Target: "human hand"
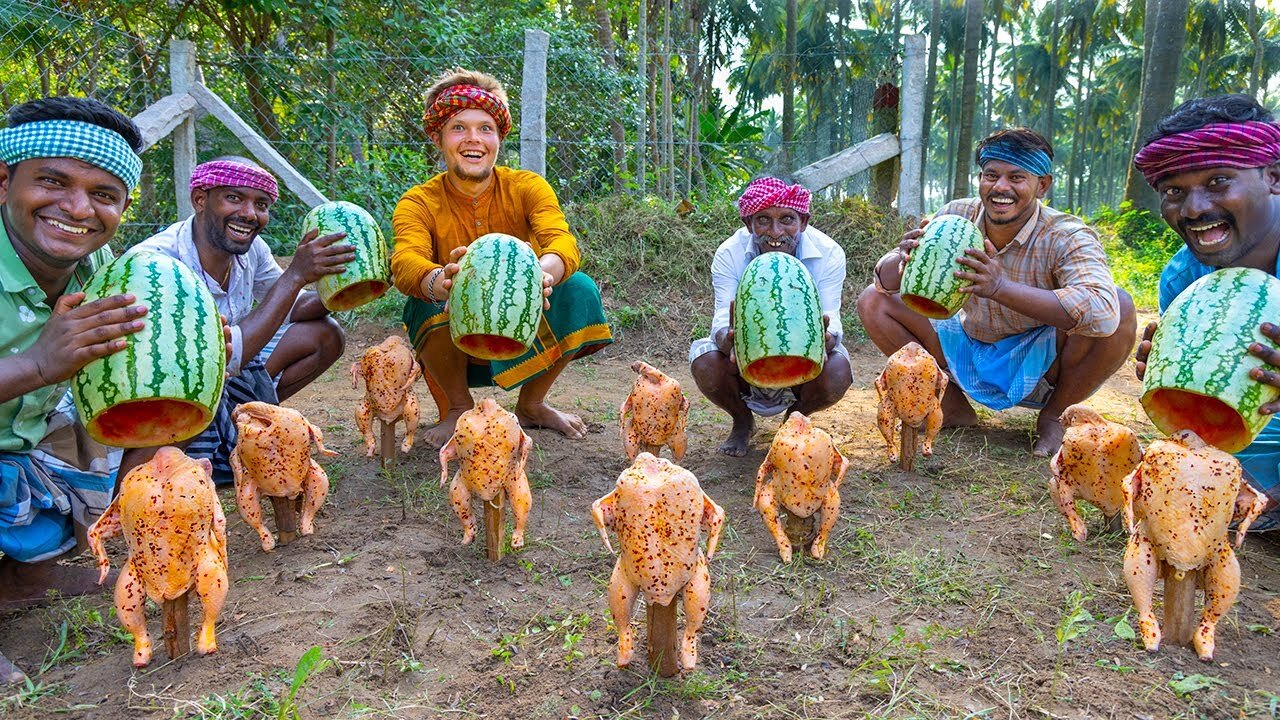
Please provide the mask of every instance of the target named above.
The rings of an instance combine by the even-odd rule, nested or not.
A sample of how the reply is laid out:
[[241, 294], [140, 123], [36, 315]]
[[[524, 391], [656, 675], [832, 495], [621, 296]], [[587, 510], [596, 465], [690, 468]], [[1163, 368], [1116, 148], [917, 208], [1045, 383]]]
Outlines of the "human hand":
[[[230, 363], [233, 353], [232, 334], [225, 315], [219, 314], [220, 318], [224, 343], [225, 359], [225, 363]], [[224, 378], [230, 376], [229, 373], [224, 373]]]
[[925, 220], [918, 229], [908, 230], [903, 236], [896, 249], [900, 258], [899, 267], [899, 271], [903, 270], [910, 257], [911, 252], [919, 246], [919, 240], [924, 234], [924, 226], [929, 221]]
[[[1270, 368], [1255, 368], [1250, 371], [1250, 377], [1254, 380], [1273, 387], [1280, 388], [1280, 352], [1275, 345], [1254, 342], [1248, 349], [1249, 353], [1268, 364]], [[1262, 335], [1276, 343], [1280, 343], [1280, 326], [1269, 322], [1264, 322], [1258, 327]], [[1261, 406], [1258, 411], [1261, 415], [1270, 415], [1280, 412], [1280, 399]]]
[[990, 299], [1005, 287], [1006, 280], [1002, 275], [1000, 264], [995, 260], [997, 251], [990, 240], [984, 240], [984, 249], [980, 250], [971, 248], [965, 251], [965, 255], [957, 261], [972, 271], [957, 271], [953, 274], [958, 278], [973, 283], [962, 288], [960, 292]]
[[556, 253], [546, 253], [539, 258], [539, 264], [543, 271], [543, 304], [544, 310], [549, 309], [549, 298], [555, 285], [562, 281], [567, 271], [563, 258]]
[[829, 315], [824, 313], [822, 317], [822, 321], [824, 332], [825, 348], [825, 352], [829, 354], [834, 350], [838, 339], [829, 330], [830, 319]]
[[1155, 321], [1148, 323], [1143, 333], [1142, 339], [1137, 346], [1135, 352], [1135, 374], [1140, 381], [1144, 379], [1147, 362], [1152, 346], [1152, 339], [1159, 323]]
[[114, 295], [82, 305], [85, 295], [82, 291], [61, 296], [55, 303], [51, 316], [45, 324], [35, 342], [21, 354], [34, 366], [32, 371], [43, 387], [68, 380], [79, 370], [92, 361], [124, 349], [128, 343], [124, 336], [135, 333], [144, 327], [143, 317], [147, 311], [146, 307], [133, 304], [137, 297], [131, 294]]
[[310, 284], [327, 275], [338, 274], [344, 271], [347, 263], [354, 262], [356, 258], [354, 247], [348, 244], [338, 244], [337, 241], [345, 238], [346, 232], [338, 232], [318, 237], [318, 229], [314, 229], [302, 237], [287, 271], [300, 279], [302, 285]]

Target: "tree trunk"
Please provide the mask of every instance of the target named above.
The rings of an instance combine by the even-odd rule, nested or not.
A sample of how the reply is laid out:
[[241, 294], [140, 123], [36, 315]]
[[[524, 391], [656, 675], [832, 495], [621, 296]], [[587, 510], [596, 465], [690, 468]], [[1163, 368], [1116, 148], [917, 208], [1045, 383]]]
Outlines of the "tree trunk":
[[953, 197], [967, 197], [969, 193], [970, 166], [969, 159], [972, 153], [974, 116], [976, 108], [976, 87], [983, 16], [983, 0], [965, 0], [966, 11], [962, 89], [955, 171], [953, 182]]
[[792, 170], [792, 158], [794, 135], [794, 100], [796, 77], [796, 31], [798, 10], [796, 0], [786, 0], [786, 12], [783, 104], [781, 169], [785, 174]]
[[957, 156], [960, 109], [960, 94], [956, 86], [956, 78], [962, 73], [961, 58], [953, 53], [952, 58], [952, 69], [949, 79], [949, 104], [947, 165], [946, 180], [948, 191], [948, 198], [956, 198], [956, 187], [954, 183], [954, 175], [957, 164]]
[[1082, 164], [1079, 156], [1082, 148], [1081, 136], [1084, 131], [1084, 125], [1088, 118], [1088, 109], [1081, 106], [1084, 85], [1087, 81], [1085, 71], [1085, 61], [1088, 50], [1088, 28], [1079, 33], [1079, 40], [1077, 48], [1077, 78], [1073, 100], [1074, 121], [1072, 125], [1072, 149], [1070, 163], [1071, 170], [1067, 179], [1068, 196], [1067, 203], [1068, 208], [1080, 208], [1080, 203], [1076, 189], [1079, 184]]
[[[1154, 4], [1159, 8], [1154, 17], [1149, 13], [1144, 22], [1144, 45], [1151, 50], [1144, 56], [1142, 85], [1137, 122], [1130, 152], [1130, 158], [1139, 150], [1144, 139], [1153, 131], [1158, 120], [1171, 109], [1175, 95], [1180, 63], [1185, 41], [1188, 0], [1148, 0], [1148, 12]], [[1136, 208], [1146, 209], [1154, 213], [1159, 209], [1156, 195], [1148, 188], [1141, 174], [1129, 163], [1124, 196]]]
[[334, 59], [336, 47], [336, 30], [330, 25], [326, 30], [326, 57], [328, 61], [327, 95], [329, 99], [326, 165], [328, 194], [331, 198], [336, 195], [336, 179], [338, 136], [337, 130], [338, 126], [337, 69]]
[[[595, 14], [597, 38], [601, 48], [605, 65], [610, 71], [617, 68], [616, 49], [613, 41], [612, 26], [607, 3], [602, 0], [597, 0], [595, 4]], [[625, 185], [622, 170], [625, 166], [626, 145], [625, 130], [619, 115], [611, 114], [609, 124], [613, 147], [613, 186], [615, 193], [621, 192]], [[616, 103], [615, 107], [621, 107], [621, 100], [615, 96], [612, 100]]]
[[941, 40], [938, 30], [939, 19], [941, 11], [941, 0], [932, 0], [928, 26], [929, 50], [928, 54], [924, 103], [924, 110], [923, 129], [921, 142], [924, 149], [925, 159], [921, 164], [921, 187], [925, 188], [927, 161], [929, 150], [937, 81], [937, 71], [938, 47]]
[[1053, 0], [1054, 12], [1051, 30], [1049, 66], [1049, 79], [1046, 95], [1044, 99], [1045, 107], [1044, 135], [1052, 147], [1054, 143], [1054, 138], [1056, 118], [1056, 94], [1061, 82], [1059, 57], [1061, 34], [1061, 20], [1062, 0]]
[[673, 103], [673, 83], [671, 69], [672, 50], [671, 19], [673, 8], [673, 0], [667, 0], [664, 5], [662, 72], [662, 144], [664, 187], [664, 197], [668, 200], [673, 200], [676, 194], [675, 181], [676, 176], [674, 150]]
[[998, 61], [998, 49], [999, 45], [998, 36], [1001, 26], [1004, 0], [995, 0], [993, 16], [993, 27], [990, 37], [990, 61], [988, 69], [988, 75], [985, 90], [986, 97], [985, 102], [985, 115], [983, 124], [984, 134], [988, 134], [994, 129], [996, 114], [994, 107], [995, 68]]
[[1262, 33], [1262, 16], [1257, 6], [1258, 0], [1250, 0], [1246, 26], [1253, 45], [1253, 56], [1250, 77], [1249, 95], [1259, 101], [1259, 95], [1262, 85], [1263, 64], [1265, 48], [1264, 39]]

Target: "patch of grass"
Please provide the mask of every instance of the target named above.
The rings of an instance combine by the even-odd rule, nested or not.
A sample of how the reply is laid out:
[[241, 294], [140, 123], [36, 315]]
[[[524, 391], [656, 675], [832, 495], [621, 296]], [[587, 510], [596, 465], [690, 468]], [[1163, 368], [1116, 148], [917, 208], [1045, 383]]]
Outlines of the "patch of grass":
[[584, 637], [591, 623], [591, 615], [586, 612], [576, 612], [565, 610], [562, 614], [536, 615], [514, 632], [503, 634], [490, 652], [491, 656], [508, 664], [512, 664], [518, 655], [527, 655], [534, 662], [544, 667], [549, 663], [555, 662], [568, 669], [585, 656], [578, 646]]
[[66, 692], [66, 687], [60, 683], [51, 683], [37, 682], [28, 677], [22, 684], [6, 688], [7, 695], [0, 698], [0, 711], [14, 711], [25, 708], [36, 708], [44, 699], [54, 697]]
[[403, 328], [402, 314], [406, 299], [397, 289], [391, 288], [382, 296], [366, 304], [348, 311], [336, 312], [336, 318], [343, 327], [350, 328], [361, 322], [372, 323], [389, 328]]
[[130, 645], [134, 637], [121, 626], [116, 616], [114, 606], [104, 611], [92, 606], [86, 597], [75, 597], [57, 605], [52, 618], [54, 644], [49, 648], [38, 672], [42, 674], [56, 667], [85, 657], [93, 653], [102, 652], [115, 645]]

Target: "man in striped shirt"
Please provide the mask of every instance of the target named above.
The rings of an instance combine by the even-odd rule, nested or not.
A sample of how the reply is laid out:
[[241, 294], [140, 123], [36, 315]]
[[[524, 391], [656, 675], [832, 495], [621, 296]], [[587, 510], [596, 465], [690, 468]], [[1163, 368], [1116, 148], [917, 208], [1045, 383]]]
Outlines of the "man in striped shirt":
[[860, 295], [857, 309], [870, 338], [887, 355], [915, 340], [937, 358], [952, 380], [943, 399], [944, 426], [968, 426], [978, 422], [970, 398], [995, 411], [1018, 405], [1040, 408], [1033, 454], [1044, 458], [1056, 452], [1062, 441], [1061, 412], [1091, 396], [1127, 359], [1136, 335], [1136, 315], [1131, 298], [1114, 284], [1101, 243], [1093, 230], [1077, 217], [1047, 207], [1041, 201], [1052, 185], [1052, 148], [1046, 139], [1027, 128], [999, 130], [980, 142], [975, 157], [980, 168], [978, 197], [953, 200], [935, 215], [958, 214], [974, 222], [984, 237], [984, 250], [968, 250], [956, 277], [972, 282], [961, 291], [971, 296], [956, 317], [932, 321], [910, 310], [898, 296], [903, 270], [924, 231], [920, 228], [906, 233], [898, 247], [880, 259], [874, 271], [874, 283]]

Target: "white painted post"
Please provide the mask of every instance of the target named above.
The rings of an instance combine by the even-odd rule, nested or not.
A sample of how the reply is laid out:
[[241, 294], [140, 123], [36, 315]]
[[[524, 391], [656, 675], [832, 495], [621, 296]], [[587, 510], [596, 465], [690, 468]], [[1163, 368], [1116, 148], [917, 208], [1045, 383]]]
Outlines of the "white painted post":
[[899, 106], [900, 114], [900, 140], [901, 158], [898, 197], [898, 212], [900, 216], [918, 217], [924, 214], [923, 201], [922, 171], [926, 149], [922, 145], [925, 96], [926, 57], [924, 36], [919, 34], [904, 36], [904, 49], [902, 89]]
[[521, 148], [520, 159], [522, 168], [545, 176], [546, 160], [546, 110], [547, 88], [546, 67], [550, 35], [541, 29], [526, 29], [521, 97]]
[[[184, 219], [194, 213], [190, 198], [190, 179], [196, 163], [195, 114], [191, 112], [173, 131], [173, 171], [175, 198], [179, 219]], [[171, 94], [180, 97], [187, 94], [196, 81], [197, 66], [195, 44], [187, 39], [171, 39], [170, 44], [170, 68]]]

